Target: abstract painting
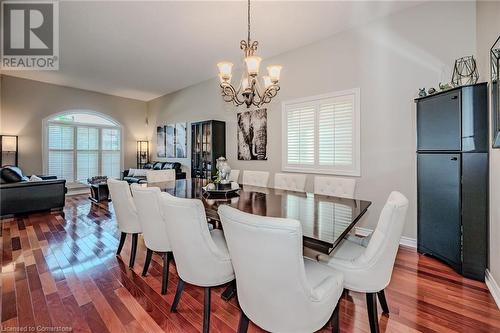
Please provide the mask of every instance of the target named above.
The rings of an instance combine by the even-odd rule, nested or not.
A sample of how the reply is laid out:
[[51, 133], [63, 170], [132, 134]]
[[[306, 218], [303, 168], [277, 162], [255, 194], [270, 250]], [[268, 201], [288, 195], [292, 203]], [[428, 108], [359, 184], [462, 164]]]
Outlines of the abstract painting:
[[157, 143], [156, 145], [157, 157], [166, 157], [166, 150], [165, 131], [165, 127], [163, 126], [158, 126], [157, 129]]
[[267, 109], [264, 108], [250, 111], [242, 112], [237, 115], [237, 130], [238, 152], [238, 160], [267, 160]]
[[175, 150], [176, 158], [187, 158], [187, 123], [177, 123], [175, 126]]
[[169, 158], [175, 158], [175, 124], [170, 124], [166, 125], [166, 157]]

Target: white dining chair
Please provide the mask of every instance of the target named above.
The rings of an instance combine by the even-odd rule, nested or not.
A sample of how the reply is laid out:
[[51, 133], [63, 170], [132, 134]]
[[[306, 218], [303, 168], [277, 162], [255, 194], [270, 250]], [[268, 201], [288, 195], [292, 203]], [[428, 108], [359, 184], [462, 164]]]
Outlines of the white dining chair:
[[263, 187], [267, 187], [268, 185], [269, 176], [269, 172], [265, 171], [256, 171], [244, 170], [243, 172], [243, 176], [242, 181], [243, 185], [249, 185]]
[[230, 181], [238, 183], [239, 180], [240, 170], [234, 169], [232, 170], [231, 170], [229, 178]]
[[145, 244], [147, 251], [142, 276], [146, 276], [152, 259], [153, 251], [161, 254], [163, 258], [163, 271], [161, 293], [166, 294], [168, 285], [169, 269], [169, 265], [172, 258], [172, 253], [166, 227], [166, 223], [161, 211], [160, 204], [160, 196], [161, 190], [157, 187], [143, 187], [138, 184], [132, 184], [131, 187], [133, 198], [141, 225]]
[[394, 264], [403, 230], [408, 207], [408, 199], [399, 192], [394, 191], [390, 195], [380, 215], [378, 223], [372, 234], [366, 240], [354, 241], [350, 239], [345, 240], [330, 256], [319, 254], [318, 259], [344, 274], [344, 280], [345, 288], [353, 291], [366, 293], [367, 304], [370, 327], [372, 333], [379, 332], [377, 309], [377, 294], [384, 313], [390, 313], [386, 300], [384, 290], [390, 282]]
[[170, 169], [168, 170], [146, 170], [146, 179], [148, 183], [165, 182], [177, 180], [176, 179], [175, 169]]
[[226, 243], [222, 230], [216, 229], [210, 231], [208, 225], [204, 207], [201, 201], [196, 199], [183, 199], [174, 197], [167, 193], [161, 193], [161, 205], [164, 216], [169, 217], [165, 219], [179, 278], [175, 297], [171, 307], [172, 313], [176, 311], [185, 283], [187, 283], [204, 288], [204, 301], [203, 332], [208, 332], [210, 324], [210, 311], [211, 287], [223, 285], [234, 280], [234, 273]]
[[126, 181], [122, 181], [113, 179], [108, 179], [107, 182], [114, 209], [118, 226], [121, 233], [119, 244], [116, 255], [120, 255], [122, 249], [128, 234], [132, 234], [132, 242], [129, 266], [131, 269], [134, 265], [137, 250], [138, 236], [142, 231], [137, 212], [131, 193], [129, 185]]
[[274, 179], [274, 188], [283, 190], [287, 190], [301, 192], [305, 192], [306, 179], [306, 175], [300, 174], [294, 174], [276, 173]]
[[262, 329], [272, 332], [313, 332], [322, 328], [331, 317], [334, 332], [339, 332], [339, 300], [343, 291], [343, 279], [342, 274], [323, 264], [302, 257], [302, 229], [299, 221], [291, 219], [264, 217], [242, 212], [227, 205], [221, 205], [218, 210], [225, 234], [236, 278], [238, 302], [241, 308], [241, 314], [238, 332], [246, 332], [250, 320]]
[[314, 193], [322, 195], [334, 196], [346, 198], [354, 198], [355, 189], [356, 185], [356, 180], [351, 178], [328, 177], [322, 176], [315, 176], [314, 183]]

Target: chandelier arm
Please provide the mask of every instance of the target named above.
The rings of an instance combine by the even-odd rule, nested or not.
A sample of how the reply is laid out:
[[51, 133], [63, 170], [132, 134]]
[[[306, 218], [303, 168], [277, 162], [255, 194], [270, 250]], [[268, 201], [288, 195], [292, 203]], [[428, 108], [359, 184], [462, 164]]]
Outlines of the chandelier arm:
[[245, 102], [241, 101], [238, 97], [238, 93], [237, 92], [231, 84], [227, 83], [221, 83], [220, 86], [222, 89], [222, 94], [224, 101], [229, 102], [233, 101], [232, 102], [236, 105], [238, 106], [243, 104]]

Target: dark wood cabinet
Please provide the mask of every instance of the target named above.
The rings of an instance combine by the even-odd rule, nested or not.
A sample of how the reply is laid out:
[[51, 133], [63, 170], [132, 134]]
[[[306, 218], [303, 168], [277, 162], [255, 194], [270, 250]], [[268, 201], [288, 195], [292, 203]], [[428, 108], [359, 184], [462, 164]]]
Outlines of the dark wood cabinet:
[[464, 276], [483, 281], [488, 259], [488, 193], [489, 189], [488, 162], [488, 110], [487, 85], [484, 83], [457, 88], [426, 97], [417, 99], [417, 140], [418, 230], [418, 252], [431, 255], [447, 263]]
[[226, 141], [225, 122], [213, 120], [198, 122], [191, 124], [191, 178], [210, 178], [216, 174], [216, 159], [222, 156], [226, 157]]

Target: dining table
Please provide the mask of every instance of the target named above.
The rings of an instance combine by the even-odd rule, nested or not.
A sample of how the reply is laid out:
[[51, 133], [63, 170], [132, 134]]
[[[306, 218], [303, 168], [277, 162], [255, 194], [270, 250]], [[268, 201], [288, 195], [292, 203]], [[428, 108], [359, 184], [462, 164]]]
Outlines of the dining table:
[[262, 216], [295, 219], [301, 223], [303, 237], [303, 246], [325, 254], [330, 254], [342, 241], [366, 212], [372, 202], [364, 200], [323, 195], [247, 185], [239, 185], [239, 189], [234, 193], [228, 196], [210, 194], [204, 189], [210, 181], [202, 178], [194, 178], [146, 184], [148, 187], [153, 186], [176, 197], [181, 198], [199, 199], [203, 203], [207, 218], [212, 221], [220, 221], [217, 208], [222, 205], [229, 205], [244, 212]]

